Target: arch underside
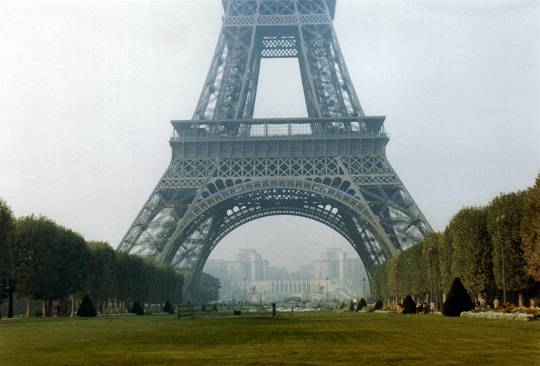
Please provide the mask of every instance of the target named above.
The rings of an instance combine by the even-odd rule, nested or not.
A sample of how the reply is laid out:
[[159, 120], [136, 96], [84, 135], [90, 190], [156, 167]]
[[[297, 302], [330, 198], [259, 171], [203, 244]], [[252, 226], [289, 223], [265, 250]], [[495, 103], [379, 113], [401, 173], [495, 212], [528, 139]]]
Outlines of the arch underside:
[[357, 252], [368, 271], [374, 265], [396, 255], [399, 251], [422, 241], [429, 230], [409, 199], [404, 188], [394, 185], [365, 185], [359, 188], [349, 176], [329, 176], [303, 179], [268, 177], [241, 179], [212, 178], [203, 187], [192, 188], [155, 190], [139, 216], [138, 224], [132, 227], [131, 240], [124, 241], [120, 249], [174, 265], [186, 275], [185, 291], [192, 284], [196, 282], [210, 253], [226, 235], [238, 227], [259, 218], [275, 215], [293, 215], [315, 220], [333, 229], [345, 238]]

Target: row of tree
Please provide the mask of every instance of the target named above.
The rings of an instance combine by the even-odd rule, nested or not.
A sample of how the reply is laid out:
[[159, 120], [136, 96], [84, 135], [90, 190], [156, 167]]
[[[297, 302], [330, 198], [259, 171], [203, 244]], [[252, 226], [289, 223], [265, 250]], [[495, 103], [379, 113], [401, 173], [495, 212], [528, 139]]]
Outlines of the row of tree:
[[407, 294], [441, 304], [444, 294], [449, 288], [454, 278], [459, 277], [471, 295], [491, 301], [496, 297], [501, 301], [523, 303], [524, 298], [537, 296], [540, 279], [540, 174], [534, 186], [525, 191], [499, 195], [486, 206], [480, 207], [464, 207], [451, 220], [444, 232], [431, 233], [423, 242], [404, 251], [400, 255], [373, 268], [371, 272], [371, 292], [374, 298], [398, 301]]
[[27, 316], [31, 315], [31, 304], [36, 300], [43, 301], [42, 315], [50, 315], [53, 301], [66, 304], [68, 299], [73, 310], [76, 300], [84, 294], [89, 294], [97, 308], [101, 310], [109, 304], [118, 307], [128, 307], [135, 299], [142, 303], [163, 304], [167, 299], [174, 303], [181, 301], [183, 278], [179, 271], [164, 264], [156, 263], [138, 256], [115, 251], [110, 245], [104, 242], [87, 242], [80, 234], [59, 225], [44, 216], [29, 216], [16, 219], [7, 203], [0, 198], [0, 281], [2, 301], [9, 301], [8, 316], [13, 316], [13, 296], [27, 300]]

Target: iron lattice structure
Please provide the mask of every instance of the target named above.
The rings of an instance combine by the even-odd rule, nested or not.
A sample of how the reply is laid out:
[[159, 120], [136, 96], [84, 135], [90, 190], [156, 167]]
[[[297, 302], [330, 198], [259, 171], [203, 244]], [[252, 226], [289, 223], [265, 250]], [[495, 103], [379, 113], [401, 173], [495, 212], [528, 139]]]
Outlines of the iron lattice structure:
[[[362, 260], [367, 270], [424, 239], [431, 227], [386, 159], [385, 150], [388, 139], [383, 126], [385, 116], [365, 116], [350, 79], [333, 27], [335, 0], [223, 0], [224, 14], [221, 32], [204, 87], [192, 120], [172, 121], [174, 133], [171, 139], [172, 161], [120, 244], [118, 250], [139, 254], [179, 267], [186, 276], [185, 293], [197, 280], [210, 253], [224, 236], [245, 223], [270, 215], [297, 215], [318, 221], [334, 229], [350, 242]], [[253, 119], [261, 58], [298, 58], [308, 117], [289, 119]]]

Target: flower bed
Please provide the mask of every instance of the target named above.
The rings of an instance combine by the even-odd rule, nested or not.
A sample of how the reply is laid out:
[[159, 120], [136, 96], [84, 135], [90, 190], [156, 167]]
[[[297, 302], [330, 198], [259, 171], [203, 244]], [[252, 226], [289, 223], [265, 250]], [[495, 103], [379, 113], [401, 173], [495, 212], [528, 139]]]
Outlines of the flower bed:
[[529, 314], [520, 312], [510, 313], [499, 312], [491, 311], [487, 311], [485, 312], [462, 312], [460, 315], [461, 317], [490, 319], [503, 320], [526, 321], [530, 321], [535, 319], [534, 314]]

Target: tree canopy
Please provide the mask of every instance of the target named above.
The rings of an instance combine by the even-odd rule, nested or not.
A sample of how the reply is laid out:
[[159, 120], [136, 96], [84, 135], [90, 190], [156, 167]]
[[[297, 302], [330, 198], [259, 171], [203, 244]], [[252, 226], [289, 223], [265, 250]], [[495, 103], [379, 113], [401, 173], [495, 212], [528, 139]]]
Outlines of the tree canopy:
[[399, 256], [389, 259], [380, 265], [372, 267], [370, 274], [372, 296], [381, 299], [401, 299], [407, 293], [418, 297], [431, 293], [431, 301], [441, 304], [454, 278], [459, 277], [472, 296], [481, 296], [492, 301], [497, 296], [508, 295], [508, 300], [513, 302], [522, 301], [525, 296], [533, 297], [538, 291], [540, 279], [540, 173], [534, 186], [525, 191], [497, 195], [488, 205], [481, 207], [464, 207], [453, 216], [443, 233], [437, 232], [428, 235], [422, 243], [401, 252]]
[[[27, 299], [29, 305], [32, 300], [42, 300], [44, 316], [50, 313], [48, 306], [53, 301], [62, 301], [73, 296], [80, 298], [85, 294], [93, 298], [100, 311], [109, 303], [128, 307], [134, 299], [156, 304], [162, 304], [168, 299], [174, 302], [181, 302], [183, 278], [179, 271], [167, 265], [154, 262], [136, 255], [131, 255], [115, 251], [107, 242], [87, 242], [80, 234], [61, 226], [44, 216], [32, 215], [15, 219], [9, 207], [4, 201], [0, 199], [0, 283], [2, 289], [10, 289], [20, 298]], [[206, 291], [215, 297], [214, 291], [220, 288], [210, 280]], [[31, 315], [29, 306], [26, 315]]]

